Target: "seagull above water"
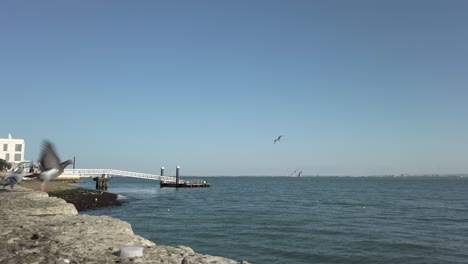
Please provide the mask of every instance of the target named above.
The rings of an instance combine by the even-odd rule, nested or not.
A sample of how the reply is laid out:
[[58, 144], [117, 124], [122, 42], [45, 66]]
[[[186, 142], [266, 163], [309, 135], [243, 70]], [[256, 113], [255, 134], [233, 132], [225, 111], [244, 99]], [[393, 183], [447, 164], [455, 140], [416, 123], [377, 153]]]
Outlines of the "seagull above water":
[[302, 173], [302, 171], [300, 171], [297, 176], [300, 177]]
[[295, 169], [291, 174], [291, 176], [295, 176], [294, 175], [297, 171], [299, 169]]
[[41, 188], [40, 186], [41, 191], [44, 191], [45, 183], [48, 181], [56, 178], [62, 174], [64, 170], [68, 165], [73, 163], [70, 159], [61, 163], [59, 158], [56, 153], [53, 146], [50, 142], [46, 141], [43, 144], [42, 150], [39, 162], [40, 162], [42, 169], [38, 177], [41, 182], [42, 180]]
[[278, 138], [274, 140], [274, 144], [278, 141], [282, 141], [279, 139], [281, 139], [283, 135], [279, 135], [281, 136], [278, 136]]

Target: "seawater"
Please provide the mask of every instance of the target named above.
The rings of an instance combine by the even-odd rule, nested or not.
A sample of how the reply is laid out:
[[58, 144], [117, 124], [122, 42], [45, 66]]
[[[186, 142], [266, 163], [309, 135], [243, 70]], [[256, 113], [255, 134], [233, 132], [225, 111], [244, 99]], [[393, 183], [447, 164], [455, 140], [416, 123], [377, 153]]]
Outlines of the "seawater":
[[[107, 215], [129, 222], [135, 233], [159, 244], [175, 246], [182, 245], [189, 246], [199, 253], [219, 256], [256, 263], [432, 263], [468, 263], [468, 178], [441, 178], [331, 177], [212, 177], [204, 178], [211, 184], [210, 188], [177, 189], [171, 188], [159, 188], [159, 181], [118, 177], [113, 177], [108, 192], [118, 193], [123, 200], [128, 202], [118, 207], [112, 207], [83, 212], [92, 215]], [[79, 187], [94, 188], [94, 182], [89, 178]]]

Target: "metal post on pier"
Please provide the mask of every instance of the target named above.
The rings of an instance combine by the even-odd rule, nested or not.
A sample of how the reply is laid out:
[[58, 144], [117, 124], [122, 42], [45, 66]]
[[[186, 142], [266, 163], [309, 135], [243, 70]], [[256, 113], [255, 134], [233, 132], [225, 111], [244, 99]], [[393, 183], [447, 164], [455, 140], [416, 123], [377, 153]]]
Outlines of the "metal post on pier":
[[178, 187], [179, 183], [179, 174], [180, 166], [177, 166], [176, 169], [176, 187]]
[[164, 176], [164, 167], [161, 167], [160, 176]]

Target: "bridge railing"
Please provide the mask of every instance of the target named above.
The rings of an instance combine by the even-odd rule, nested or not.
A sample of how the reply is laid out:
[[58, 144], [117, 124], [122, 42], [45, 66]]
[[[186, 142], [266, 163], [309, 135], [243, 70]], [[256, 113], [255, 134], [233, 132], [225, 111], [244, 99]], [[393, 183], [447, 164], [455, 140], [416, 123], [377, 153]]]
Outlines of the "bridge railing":
[[103, 174], [108, 175], [119, 176], [139, 178], [168, 181], [175, 181], [175, 177], [169, 176], [164, 176], [152, 174], [143, 173], [126, 171], [121, 170], [109, 169], [66, 169], [65, 168], [64, 173], [69, 173], [71, 174], [76, 173], [81, 175], [85, 175], [94, 176], [92, 175], [100, 176]]

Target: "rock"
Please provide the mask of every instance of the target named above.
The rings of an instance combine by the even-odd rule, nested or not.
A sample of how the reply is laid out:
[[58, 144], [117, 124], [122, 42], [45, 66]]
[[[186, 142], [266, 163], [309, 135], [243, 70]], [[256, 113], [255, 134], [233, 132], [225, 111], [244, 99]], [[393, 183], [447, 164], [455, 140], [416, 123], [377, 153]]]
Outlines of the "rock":
[[[48, 197], [47, 193], [32, 191], [19, 187], [20, 191], [14, 192], [0, 192], [0, 222], [2, 226], [0, 230], [0, 263], [138, 263], [159, 263], [174, 264], [187, 263], [234, 264], [240, 262], [222, 257], [198, 254], [188, 247], [183, 246], [173, 247], [158, 245], [140, 236], [134, 234], [130, 224], [124, 221], [105, 216], [98, 216], [80, 215], [72, 204], [68, 204], [63, 199]], [[140, 246], [144, 248], [143, 257], [124, 259], [120, 259], [119, 255], [120, 249], [125, 246]], [[244, 260], [242, 264], [248, 264]]]

